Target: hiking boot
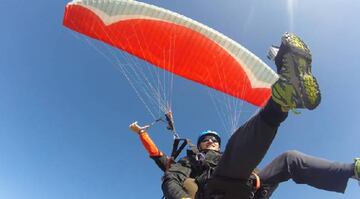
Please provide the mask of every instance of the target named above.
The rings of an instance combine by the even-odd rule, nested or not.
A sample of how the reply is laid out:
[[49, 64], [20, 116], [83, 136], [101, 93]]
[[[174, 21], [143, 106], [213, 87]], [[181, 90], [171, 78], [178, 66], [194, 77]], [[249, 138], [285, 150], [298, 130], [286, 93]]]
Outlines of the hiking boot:
[[277, 67], [277, 72], [280, 78], [272, 87], [272, 99], [279, 104], [285, 109], [306, 108], [310, 110], [314, 109], [319, 105], [321, 97], [318, 84], [311, 72], [311, 65], [312, 57], [309, 49], [305, 43], [297, 36], [291, 33], [285, 33], [282, 38], [282, 42], [274, 59]]
[[356, 179], [360, 181], [360, 158], [355, 158], [354, 161], [354, 179]]

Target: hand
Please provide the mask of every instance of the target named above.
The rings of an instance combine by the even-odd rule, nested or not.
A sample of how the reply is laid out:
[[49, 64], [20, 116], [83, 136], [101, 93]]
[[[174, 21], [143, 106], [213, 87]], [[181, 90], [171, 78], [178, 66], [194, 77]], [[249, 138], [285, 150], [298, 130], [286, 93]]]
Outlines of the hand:
[[145, 133], [147, 128], [149, 128], [149, 125], [144, 126], [142, 127], [138, 125], [137, 121], [133, 122], [132, 124], [130, 124], [129, 128], [134, 132], [138, 134]]

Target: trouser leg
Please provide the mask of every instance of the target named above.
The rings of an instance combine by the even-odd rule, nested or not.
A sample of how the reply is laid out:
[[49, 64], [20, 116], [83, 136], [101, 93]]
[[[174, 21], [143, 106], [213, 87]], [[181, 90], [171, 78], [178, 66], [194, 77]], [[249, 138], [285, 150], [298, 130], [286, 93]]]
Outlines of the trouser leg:
[[281, 111], [280, 106], [270, 99], [265, 107], [256, 115], [239, 128], [231, 137], [226, 146], [226, 148], [218, 165], [214, 173], [214, 179], [218, 176], [236, 179], [248, 179], [248, 178], [253, 170], [263, 158], [275, 136], [279, 125], [287, 117], [287, 113]]
[[238, 129], [231, 137], [226, 146], [226, 148], [218, 165], [212, 176], [212, 178], [208, 180], [205, 191], [205, 197], [199, 197], [201, 198], [212, 199], [216, 198], [227, 199], [232, 199], [237, 198], [246, 199], [250, 197], [252, 193], [252, 185], [249, 186], [248, 179], [254, 169], [264, 157], [276, 134], [277, 129], [281, 122], [285, 120], [287, 116], [287, 113], [281, 111], [280, 106], [270, 99], [265, 107], [256, 115]]
[[[276, 188], [279, 183], [292, 179], [298, 184], [306, 184], [321, 189], [338, 192], [344, 192], [349, 178], [354, 175], [354, 165], [328, 161], [326, 160], [303, 154], [297, 151], [288, 151], [279, 156], [275, 159], [261, 171], [259, 175], [261, 180], [264, 185], [270, 187], [270, 193]], [[268, 198], [271, 194], [266, 197], [258, 197], [261, 198]]]

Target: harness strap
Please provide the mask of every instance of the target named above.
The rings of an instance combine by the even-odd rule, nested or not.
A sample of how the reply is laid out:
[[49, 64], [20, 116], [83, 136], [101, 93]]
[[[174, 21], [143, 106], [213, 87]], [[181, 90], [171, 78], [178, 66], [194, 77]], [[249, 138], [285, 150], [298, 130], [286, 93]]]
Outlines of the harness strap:
[[171, 157], [166, 157], [166, 162], [165, 171], [166, 171], [170, 168], [171, 164], [173, 164], [175, 162], [173, 158]]
[[192, 144], [191, 140], [189, 139], [187, 139], [187, 142], [190, 149], [194, 154], [200, 154], [200, 152], [197, 147], [196, 145]]
[[[175, 139], [174, 139], [172, 151], [171, 155], [171, 159], [172, 157], [174, 161], [175, 160], [185, 147], [187, 144], [187, 140], [185, 139], [181, 139], [177, 138]], [[181, 144], [179, 148], [179, 146], [180, 142]]]
[[[183, 150], [186, 146], [187, 145], [188, 145], [190, 149], [193, 153], [197, 155], [201, 153], [199, 152], [198, 148], [189, 140], [191, 139], [185, 139], [177, 138], [175, 139], [174, 139], [172, 151], [171, 156], [172, 159], [175, 160]], [[181, 146], [180, 144], [181, 142]]]

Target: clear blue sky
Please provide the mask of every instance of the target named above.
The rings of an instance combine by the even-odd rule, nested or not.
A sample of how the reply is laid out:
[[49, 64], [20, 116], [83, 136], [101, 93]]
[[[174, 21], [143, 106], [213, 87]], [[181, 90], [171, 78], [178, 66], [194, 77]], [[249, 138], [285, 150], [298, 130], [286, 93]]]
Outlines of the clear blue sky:
[[[0, 8], [0, 199], [75, 199], [158, 198], [162, 196], [160, 186], [162, 174], [145, 153], [137, 137], [128, 130], [128, 125], [136, 120], [142, 123], [150, 122], [152, 119], [124, 77], [119, 73], [97, 52], [88, 45], [75, 37], [71, 31], [62, 26], [63, 10], [68, 1], [62, 0], [57, 1], [43, 0], [32, 1], [18, 0], [1, 0]], [[280, 36], [286, 31], [294, 31], [308, 43], [313, 53], [313, 73], [317, 76], [322, 92], [322, 103], [315, 111], [304, 111], [298, 116], [291, 115], [281, 127], [273, 144], [261, 164], [260, 168], [282, 152], [291, 149], [296, 149], [306, 153], [336, 161], [351, 162], [354, 157], [360, 156], [359, 111], [360, 93], [358, 87], [360, 75], [359, 62], [360, 28], [358, 21], [360, 17], [360, 2], [356, 0], [277, 0], [247, 1], [231, 0], [197, 0], [193, 1], [175, 0], [144, 1], [175, 11], [208, 25], [241, 43], [265, 61], [268, 46], [280, 42]], [[195, 139], [198, 132], [204, 129], [221, 130], [221, 124], [211, 105], [206, 89], [187, 81], [176, 79], [175, 84], [173, 104], [177, 125], [183, 135]], [[345, 195], [315, 189], [305, 185], [297, 185], [291, 181], [283, 184], [272, 197], [278, 199], [301, 199], [305, 198], [350, 199], [360, 198], [360, 188], [355, 181], [350, 181]], [[151, 131], [153, 138], [165, 152], [169, 152], [172, 138], [161, 126]]]

